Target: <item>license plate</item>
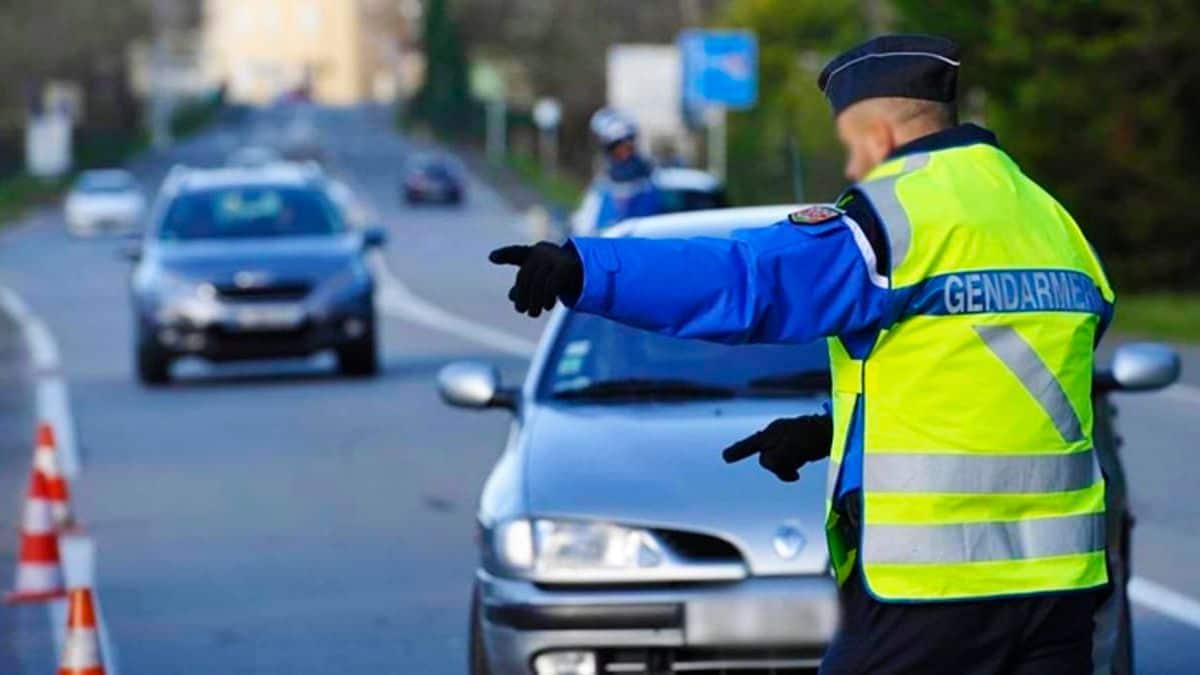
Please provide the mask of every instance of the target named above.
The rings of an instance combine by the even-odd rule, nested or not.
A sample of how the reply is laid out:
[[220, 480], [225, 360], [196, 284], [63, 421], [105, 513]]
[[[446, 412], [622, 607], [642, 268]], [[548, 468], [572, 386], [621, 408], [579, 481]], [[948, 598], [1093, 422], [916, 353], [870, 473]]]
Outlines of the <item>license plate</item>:
[[825, 640], [832, 634], [836, 624], [837, 610], [835, 597], [803, 594], [785, 595], [775, 596], [742, 597], [734, 598], [710, 598], [687, 603], [685, 611], [686, 640], [691, 644], [753, 645], [786, 644]]
[[303, 321], [304, 315], [303, 310], [300, 306], [292, 304], [261, 304], [263, 305], [241, 306], [236, 308], [233, 312], [234, 325], [240, 330], [268, 330], [293, 328], [297, 326]]

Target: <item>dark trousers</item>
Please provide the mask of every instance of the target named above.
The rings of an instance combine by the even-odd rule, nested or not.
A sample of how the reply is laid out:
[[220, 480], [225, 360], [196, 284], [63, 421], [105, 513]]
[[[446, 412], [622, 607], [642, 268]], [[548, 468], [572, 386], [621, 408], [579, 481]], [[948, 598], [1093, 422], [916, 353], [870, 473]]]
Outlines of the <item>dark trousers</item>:
[[865, 592], [859, 571], [855, 571], [840, 592], [843, 616], [841, 627], [825, 657], [820, 670], [821, 675], [874, 674], [1003, 675], [1084, 675], [1091, 672], [1093, 615], [1102, 593], [1090, 591], [1023, 598], [941, 603], [893, 604], [877, 601]]

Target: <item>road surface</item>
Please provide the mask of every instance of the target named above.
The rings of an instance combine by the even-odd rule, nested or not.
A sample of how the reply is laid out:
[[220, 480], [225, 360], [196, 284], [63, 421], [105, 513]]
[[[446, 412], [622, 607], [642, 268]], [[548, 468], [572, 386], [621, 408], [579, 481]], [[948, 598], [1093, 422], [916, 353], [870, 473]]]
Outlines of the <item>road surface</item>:
[[[521, 239], [517, 216], [489, 186], [473, 178], [465, 208], [404, 207], [397, 198], [402, 159], [413, 146], [390, 130], [388, 115], [375, 109], [309, 111], [334, 168], [366, 201], [390, 235], [381, 303], [384, 371], [376, 380], [346, 380], [333, 375], [331, 359], [214, 367], [183, 363], [178, 383], [156, 391], [139, 387], [131, 374], [131, 325], [125, 287], [128, 264], [115, 257], [116, 240], [71, 240], [54, 208], [37, 211], [0, 233], [0, 284], [15, 291], [56, 337], [74, 414], [83, 473], [75, 486], [77, 506], [98, 546], [98, 587], [120, 673], [297, 675], [358, 672], [465, 673], [466, 612], [475, 557], [473, 512], [480, 485], [501, 446], [508, 422], [503, 412], [471, 414], [443, 407], [432, 386], [438, 367], [461, 357], [500, 363], [506, 378], [519, 378], [542, 323], [517, 316], [503, 302], [510, 274], [484, 263], [493, 246]], [[1119, 399], [1138, 521], [1136, 573], [1185, 597], [1200, 598], [1200, 465], [1193, 456], [1200, 433], [1200, 388], [1178, 388], [1168, 393]], [[0, 320], [0, 521], [10, 533], [16, 523], [31, 439], [28, 356], [10, 322]], [[256, 112], [130, 165], [151, 192], [172, 163], [216, 164], [237, 145], [273, 133], [279, 119]], [[1140, 606], [1136, 618], [1141, 673], [1192, 673], [1200, 651], [1200, 628]], [[53, 639], [43, 610], [0, 609], [0, 673], [48, 673], [54, 668]], [[10, 579], [17, 542], [0, 539], [0, 580]]]

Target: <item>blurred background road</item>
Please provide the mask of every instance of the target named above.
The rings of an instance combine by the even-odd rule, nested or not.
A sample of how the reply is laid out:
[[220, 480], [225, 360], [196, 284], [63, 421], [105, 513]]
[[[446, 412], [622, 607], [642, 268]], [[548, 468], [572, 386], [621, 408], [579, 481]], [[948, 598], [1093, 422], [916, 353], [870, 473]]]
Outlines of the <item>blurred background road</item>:
[[[84, 476], [72, 485], [77, 510], [98, 546], [96, 580], [114, 651], [109, 673], [304, 674], [357, 672], [448, 674], [467, 670], [467, 611], [476, 557], [474, 513], [482, 482], [502, 448], [510, 423], [505, 413], [465, 414], [440, 403], [433, 384], [440, 366], [466, 357], [497, 363], [507, 383], [519, 382], [544, 324], [515, 314], [505, 299], [512, 273], [485, 263], [493, 247], [562, 234], [599, 166], [587, 121], [601, 105], [622, 108], [640, 125], [639, 150], [690, 183], [700, 174], [712, 196], [737, 206], [829, 200], [843, 187], [842, 156], [815, 74], [829, 57], [870, 35], [896, 30], [946, 34], [965, 46], [960, 115], [993, 129], [1021, 166], [1066, 203], [1102, 256], [1120, 294], [1116, 323], [1100, 352], [1135, 338], [1172, 341], [1184, 360], [1180, 383], [1156, 394], [1115, 394], [1133, 508], [1135, 631], [1138, 673], [1194, 673], [1200, 658], [1200, 304], [1194, 187], [1200, 179], [1200, 92], [1200, 3], [1089, 0], [935, 3], [906, 0], [577, 0], [117, 0], [68, 4], [15, 0], [0, 5], [0, 133], [0, 283], [44, 322], [61, 355], [61, 372], [38, 371], [18, 318], [0, 310], [0, 525], [11, 532], [19, 526], [34, 434], [38, 378], [62, 376], [68, 386]], [[179, 363], [171, 385], [152, 389], [136, 382], [125, 239], [71, 236], [67, 191], [87, 169], [125, 166], [143, 195], [155, 196], [172, 165], [219, 166], [265, 149], [319, 160], [350, 196], [361, 225], [385, 229], [390, 244], [370, 254], [377, 287], [381, 365], [379, 378], [342, 378], [332, 355], [267, 363]], [[58, 666], [56, 638], [44, 606], [0, 607], [0, 674], [44, 674]], [[410, 159], [435, 148], [445, 152], [466, 183], [462, 205], [410, 204], [402, 197]], [[0, 536], [0, 586], [13, 578], [19, 542]]]
[[[124, 672], [327, 673], [369, 668], [381, 672], [458, 673], [465, 669], [466, 610], [474, 561], [472, 517], [480, 482], [502, 445], [507, 420], [503, 414], [465, 415], [442, 406], [432, 385], [432, 374], [447, 360], [479, 355], [502, 364], [513, 379], [522, 373], [524, 361], [457, 335], [390, 318], [382, 322], [383, 377], [348, 381], [332, 373], [332, 359], [260, 367], [183, 364], [181, 382], [165, 390], [143, 390], [132, 379], [131, 323], [126, 287], [129, 264], [117, 258], [115, 240], [70, 240], [56, 212], [45, 210], [5, 233], [0, 248], [0, 282], [16, 290], [40, 313], [58, 339], [71, 388], [88, 476], [76, 489], [89, 532], [103, 541], [99, 573]], [[373, 110], [317, 112], [315, 117], [339, 167], [378, 208], [393, 238], [386, 264], [418, 293], [444, 308], [533, 341], [540, 329], [495, 300], [506, 276], [485, 263], [487, 250], [517, 237], [516, 216], [486, 185], [473, 181], [465, 210], [398, 207], [401, 163], [408, 145], [387, 129]], [[136, 162], [132, 169], [152, 190], [170, 163], [218, 164], [232, 143], [256, 128], [254, 119], [206, 134], [168, 154]], [[50, 672], [31, 665], [45, 643], [31, 642], [27, 630], [45, 629], [41, 608], [21, 608], [28, 621], [0, 625], [22, 668], [3, 672]], [[15, 496], [30, 446], [8, 432], [32, 427], [29, 419], [3, 428]], [[1, 574], [8, 579], [15, 550], [5, 540]], [[16, 525], [16, 505], [6, 502], [2, 523]]]
[[[324, 673], [353, 671], [463, 673], [468, 590], [475, 559], [472, 515], [480, 484], [501, 446], [507, 422], [505, 414], [470, 415], [448, 409], [437, 400], [432, 375], [446, 361], [473, 356], [498, 362], [515, 382], [525, 367], [518, 345], [535, 341], [542, 324], [517, 316], [503, 301], [508, 276], [483, 262], [490, 247], [525, 238], [518, 215], [486, 184], [472, 176], [466, 208], [404, 207], [396, 196], [402, 158], [413, 149], [375, 108], [305, 109], [332, 154], [331, 168], [359, 191], [392, 237], [384, 257], [396, 285], [460, 318], [491, 327], [515, 338], [499, 347], [411, 321], [403, 303], [383, 302], [383, 374], [376, 380], [346, 380], [333, 375], [332, 359], [244, 365], [183, 364], [178, 382], [164, 389], [142, 389], [132, 377], [130, 320], [126, 287], [129, 265], [115, 255], [116, 240], [71, 240], [55, 210], [39, 210], [0, 236], [0, 283], [17, 291], [42, 316], [58, 339], [75, 409], [87, 479], [76, 490], [88, 530], [102, 542], [98, 575], [123, 672]], [[1160, 394], [1118, 397], [1138, 524], [1135, 534], [1137, 574], [1184, 592], [1200, 588], [1200, 500], [1193, 498], [1200, 476], [1191, 455], [1200, 425], [1198, 389], [1177, 387]], [[1200, 653], [1200, 630], [1138, 607], [1136, 633], [1141, 673], [1185, 673]], [[164, 154], [149, 155], [130, 167], [152, 189], [170, 163], [213, 164], [222, 160], [231, 144], [247, 142], [273, 113], [268, 110], [220, 126]], [[49, 658], [45, 621], [26, 607], [0, 626], [14, 672], [49, 672], [38, 661]], [[32, 424], [5, 425], [4, 460], [16, 468], [28, 455], [27, 435], [8, 433]], [[11, 542], [0, 540], [0, 578], [8, 578], [14, 553]], [[5, 383], [19, 383], [20, 368], [7, 365]], [[1190, 380], [1195, 386], [1200, 364], [1189, 352]], [[16, 401], [7, 420], [30, 414]], [[4, 474], [17, 495], [19, 469]], [[7, 507], [0, 522], [14, 524], [17, 511]]]

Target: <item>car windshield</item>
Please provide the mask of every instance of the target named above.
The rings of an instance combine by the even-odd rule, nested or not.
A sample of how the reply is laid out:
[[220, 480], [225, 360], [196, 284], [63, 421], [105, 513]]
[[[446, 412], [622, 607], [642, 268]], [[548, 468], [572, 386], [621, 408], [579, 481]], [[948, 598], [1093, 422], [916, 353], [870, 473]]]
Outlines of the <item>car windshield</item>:
[[123, 172], [89, 172], [82, 174], [75, 188], [78, 192], [89, 193], [119, 193], [133, 189], [134, 183], [131, 176]]
[[452, 174], [458, 170], [458, 166], [454, 160], [448, 157], [436, 155], [417, 155], [410, 160], [407, 165], [410, 171], [447, 176]]
[[633, 328], [594, 315], [571, 313], [566, 318], [559, 332], [539, 385], [539, 396], [544, 399], [583, 400], [639, 398], [668, 399], [804, 395], [827, 392], [829, 379], [828, 358], [824, 342], [795, 345], [728, 345], [663, 336]]
[[166, 240], [249, 238], [330, 235], [344, 231], [345, 227], [334, 207], [322, 192], [310, 188], [268, 187], [255, 186], [206, 190], [181, 195], [170, 204], [160, 230], [160, 238]]
[[660, 200], [664, 212], [678, 212], [724, 208], [728, 205], [724, 191], [720, 189], [710, 191], [688, 190], [660, 190]]

